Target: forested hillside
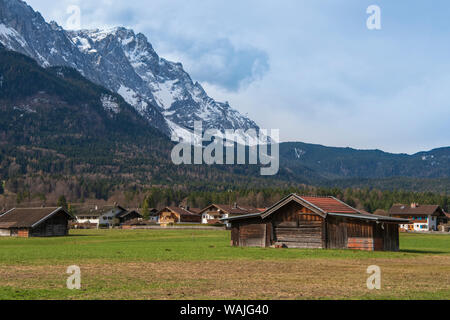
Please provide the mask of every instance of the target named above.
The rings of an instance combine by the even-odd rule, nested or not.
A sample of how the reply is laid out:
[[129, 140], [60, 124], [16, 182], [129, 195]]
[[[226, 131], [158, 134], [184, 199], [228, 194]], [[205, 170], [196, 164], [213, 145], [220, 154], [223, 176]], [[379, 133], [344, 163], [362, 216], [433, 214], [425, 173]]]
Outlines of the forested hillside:
[[102, 199], [106, 201], [129, 190], [143, 194], [147, 189], [158, 186], [164, 189], [174, 189], [186, 196], [192, 192], [220, 192], [245, 189], [256, 193], [259, 188], [298, 188], [306, 185], [342, 188], [376, 188], [380, 190], [390, 190], [431, 191], [437, 194], [448, 194], [450, 190], [450, 181], [448, 169], [448, 148], [410, 156], [389, 154], [379, 151], [362, 151], [345, 148], [334, 148], [298, 143], [283, 143], [280, 147], [281, 166], [278, 175], [271, 177], [260, 177], [259, 166], [215, 166], [199, 165], [175, 166], [169, 158], [173, 144], [164, 134], [148, 125], [147, 121], [120, 96], [87, 80], [76, 70], [65, 67], [42, 68], [33, 59], [0, 47], [0, 181], [0, 205], [53, 203], [62, 194], [72, 201], [83, 201], [87, 199]]

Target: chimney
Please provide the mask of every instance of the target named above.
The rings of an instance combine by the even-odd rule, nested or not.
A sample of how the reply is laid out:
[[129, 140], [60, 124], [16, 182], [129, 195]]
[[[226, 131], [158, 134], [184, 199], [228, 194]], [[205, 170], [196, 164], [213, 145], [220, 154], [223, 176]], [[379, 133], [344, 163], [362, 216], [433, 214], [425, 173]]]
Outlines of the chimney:
[[238, 206], [236, 202], [234, 203], [234, 207], [232, 208], [237, 209], [238, 207]]
[[411, 203], [411, 208], [413, 208], [413, 209], [418, 207], [418, 204], [416, 203]]

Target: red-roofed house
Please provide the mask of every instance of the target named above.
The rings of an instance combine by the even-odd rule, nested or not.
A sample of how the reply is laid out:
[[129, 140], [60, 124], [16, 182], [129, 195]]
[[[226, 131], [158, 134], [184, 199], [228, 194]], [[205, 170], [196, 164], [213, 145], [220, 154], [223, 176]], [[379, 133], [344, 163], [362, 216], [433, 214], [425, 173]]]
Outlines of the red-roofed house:
[[346, 249], [399, 251], [399, 224], [407, 222], [407, 220], [364, 213], [333, 197], [321, 197], [299, 196], [295, 194], [291, 194], [263, 212], [230, 217], [223, 219], [231, 225], [233, 246], [242, 246], [302, 248]]

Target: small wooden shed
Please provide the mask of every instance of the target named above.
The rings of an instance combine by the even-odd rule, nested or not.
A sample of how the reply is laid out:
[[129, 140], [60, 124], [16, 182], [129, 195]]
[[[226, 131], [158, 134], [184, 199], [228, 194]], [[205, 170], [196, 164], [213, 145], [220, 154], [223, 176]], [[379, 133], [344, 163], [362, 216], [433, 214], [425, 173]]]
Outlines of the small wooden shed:
[[405, 219], [400, 219], [363, 213], [356, 209], [333, 197], [302, 197], [292, 193], [262, 213], [225, 218], [231, 225], [232, 246], [276, 247], [326, 249], [348, 249], [390, 251], [399, 251], [399, 224], [404, 223]]
[[68, 234], [69, 226], [69, 221], [73, 219], [69, 213], [62, 208], [16, 208], [8, 211], [0, 216], [0, 236], [34, 237], [66, 236]]

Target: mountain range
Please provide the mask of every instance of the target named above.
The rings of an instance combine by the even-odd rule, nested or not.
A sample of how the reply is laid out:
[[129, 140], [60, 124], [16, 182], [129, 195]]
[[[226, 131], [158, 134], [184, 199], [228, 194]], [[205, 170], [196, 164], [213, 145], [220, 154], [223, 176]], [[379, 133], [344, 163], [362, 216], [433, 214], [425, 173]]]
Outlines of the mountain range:
[[193, 128], [194, 121], [204, 121], [204, 128], [227, 129], [258, 129], [257, 124], [230, 107], [228, 103], [217, 102], [209, 96], [198, 82], [194, 82], [180, 63], [175, 63], [159, 57], [144, 35], [122, 27], [113, 28], [105, 30], [90, 30], [66, 31], [55, 22], [47, 23], [41, 15], [21, 0], [0, 0], [0, 42], [7, 48], [32, 57], [43, 67], [56, 66], [66, 66], [74, 68], [91, 81], [119, 94], [143, 116], [150, 124], [169, 136], [187, 138], [189, 128]]
[[[170, 162], [171, 136], [186, 137], [195, 120], [202, 120], [205, 128], [230, 129], [258, 129], [258, 125], [225, 103], [220, 103], [209, 97], [200, 84], [193, 81], [180, 63], [174, 63], [159, 57], [145, 36], [121, 27], [104, 30], [67, 31], [53, 22], [47, 23], [40, 14], [20, 0], [0, 0], [0, 138], [0, 180], [16, 181], [22, 177], [50, 177], [55, 180], [70, 177], [98, 180], [113, 180], [116, 185], [132, 182], [144, 186], [160, 184], [235, 186], [257, 185], [286, 186], [294, 184], [304, 184], [345, 187], [363, 187], [398, 188], [450, 192], [450, 147], [410, 155], [385, 153], [379, 150], [357, 150], [349, 148], [334, 148], [298, 142], [280, 143], [280, 173], [274, 177], [259, 178], [259, 168], [252, 166], [175, 166]], [[22, 187], [28, 185], [22, 180]]]

